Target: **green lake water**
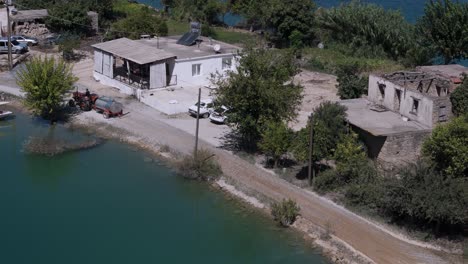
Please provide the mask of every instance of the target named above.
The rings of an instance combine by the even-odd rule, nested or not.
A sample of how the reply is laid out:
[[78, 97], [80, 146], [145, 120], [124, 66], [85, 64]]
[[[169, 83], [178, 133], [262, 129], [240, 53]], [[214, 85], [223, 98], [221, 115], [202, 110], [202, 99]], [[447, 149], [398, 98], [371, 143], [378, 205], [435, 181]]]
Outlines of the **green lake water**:
[[277, 227], [270, 218], [244, 207], [239, 203], [228, 199], [221, 193], [201, 183], [184, 180], [156, 161], [151, 161], [150, 155], [126, 145], [110, 141], [92, 149], [65, 153], [51, 157], [28, 154], [23, 151], [23, 145], [30, 136], [46, 136], [64, 140], [82, 140], [88, 137], [77, 131], [71, 131], [58, 125], [53, 131], [48, 125], [20, 113], [15, 119], [0, 122], [0, 263], [11, 264], [135, 263], [326, 263], [319, 251], [310, 247], [297, 233]]

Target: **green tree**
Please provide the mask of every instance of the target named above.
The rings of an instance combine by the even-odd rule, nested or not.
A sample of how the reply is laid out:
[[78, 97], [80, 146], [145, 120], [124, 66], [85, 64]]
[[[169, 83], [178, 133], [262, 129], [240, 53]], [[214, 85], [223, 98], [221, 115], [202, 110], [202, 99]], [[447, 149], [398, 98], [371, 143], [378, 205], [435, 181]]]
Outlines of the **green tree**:
[[34, 113], [40, 115], [44, 118], [54, 120], [63, 108], [64, 97], [69, 91], [73, 89], [73, 85], [78, 79], [73, 75], [71, 66], [62, 60], [57, 60], [53, 57], [45, 57], [44, 59], [40, 57], [35, 57], [25, 63], [24, 68], [19, 71], [17, 75], [17, 83], [26, 94], [24, 102], [26, 106], [30, 108]]
[[[343, 106], [336, 102], [331, 102], [327, 101], [320, 104], [313, 112], [314, 118], [314, 137], [313, 160], [318, 161], [325, 158], [333, 158], [337, 145], [341, 140], [343, 136], [347, 133], [346, 118], [346, 107]], [[310, 131], [310, 123], [304, 128], [297, 132], [294, 142], [293, 151], [295, 158], [299, 161], [306, 161], [308, 157], [309, 139]]]
[[274, 161], [274, 167], [276, 168], [281, 157], [289, 150], [291, 143], [292, 136], [292, 132], [284, 122], [268, 122], [266, 127], [261, 136], [262, 136], [261, 140], [259, 143], [259, 148], [268, 156], [272, 157]]
[[434, 163], [437, 170], [443, 173], [446, 177], [453, 178], [468, 178], [468, 116], [460, 116], [445, 124], [438, 125], [432, 132], [431, 137], [426, 140], [423, 145], [423, 155], [427, 157], [430, 161]]
[[[264, 25], [267, 29], [271, 29], [267, 35], [270, 41], [272, 41], [278, 47], [290, 46], [292, 40], [294, 40], [296, 47], [301, 41], [300, 45], [304, 45], [309, 46], [315, 37], [314, 31], [315, 13], [316, 6], [312, 0], [271, 0], [266, 12], [265, 25]], [[298, 35], [300, 35], [301, 39], [298, 39]]]
[[293, 76], [298, 73], [298, 68], [292, 54], [259, 48], [246, 47], [239, 55], [239, 64], [237, 71], [227, 72], [228, 78], [214, 78], [213, 81], [218, 88], [216, 91], [217, 101], [221, 104], [227, 106], [230, 110], [227, 115], [229, 123], [233, 129], [234, 133], [238, 135], [240, 145], [248, 149], [253, 150], [256, 146], [268, 122], [273, 121], [281, 121], [286, 122], [294, 119], [297, 113], [297, 108], [301, 101], [303, 86], [296, 84], [292, 81]]
[[452, 111], [456, 116], [467, 115], [468, 115], [468, 79], [466, 75], [465, 74], [464, 79], [462, 84], [456, 88], [454, 92], [450, 94], [450, 98], [452, 105]]
[[338, 70], [337, 78], [338, 84], [337, 83], [338, 94], [340, 97], [340, 99], [349, 99], [360, 98], [362, 94], [367, 94], [368, 78], [359, 76], [360, 70], [358, 64], [352, 64], [346, 65], [341, 66]]
[[168, 33], [168, 28], [166, 23], [164, 19], [155, 14], [150, 10], [144, 7], [142, 7], [139, 13], [130, 13], [124, 18], [117, 21], [112, 24], [110, 31], [106, 38], [111, 39], [116, 38], [125, 37], [133, 39], [139, 39], [141, 35], [146, 34], [153, 35], [166, 36]]
[[49, 15], [46, 19], [46, 25], [51, 31], [58, 32], [70, 32], [77, 35], [86, 35], [90, 30], [91, 25], [91, 21], [87, 14], [87, 10], [82, 7], [79, 3], [73, 2], [61, 2], [53, 5], [48, 9]]
[[448, 64], [454, 60], [466, 58], [468, 55], [468, 38], [465, 37], [468, 35], [468, 4], [466, 3], [454, 2], [450, 0], [429, 0], [425, 7], [425, 15], [417, 22], [417, 33], [423, 37], [423, 45], [431, 47], [438, 53], [432, 55], [441, 55], [444, 59], [444, 63]]
[[220, 22], [219, 19], [223, 12], [223, 3], [217, 0], [175, 0], [173, 6], [172, 11], [172, 15], [178, 20], [189, 20], [201, 22], [210, 25], [217, 24]]

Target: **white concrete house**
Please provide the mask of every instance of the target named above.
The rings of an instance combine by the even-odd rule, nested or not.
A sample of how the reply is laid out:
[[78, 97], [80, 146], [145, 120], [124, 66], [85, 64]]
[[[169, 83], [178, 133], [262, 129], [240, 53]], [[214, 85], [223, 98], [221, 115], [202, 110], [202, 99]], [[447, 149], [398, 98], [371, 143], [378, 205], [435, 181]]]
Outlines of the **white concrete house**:
[[139, 100], [144, 93], [152, 92], [170, 87], [177, 88], [197, 87], [210, 85], [211, 74], [220, 73], [236, 69], [236, 58], [239, 48], [229, 44], [207, 40], [199, 41], [197, 45], [187, 46], [177, 44], [177, 38], [161, 38], [153, 39], [132, 40], [125, 38], [118, 39], [93, 45], [94, 51], [94, 78], [104, 84], [118, 88], [121, 92], [135, 95]]

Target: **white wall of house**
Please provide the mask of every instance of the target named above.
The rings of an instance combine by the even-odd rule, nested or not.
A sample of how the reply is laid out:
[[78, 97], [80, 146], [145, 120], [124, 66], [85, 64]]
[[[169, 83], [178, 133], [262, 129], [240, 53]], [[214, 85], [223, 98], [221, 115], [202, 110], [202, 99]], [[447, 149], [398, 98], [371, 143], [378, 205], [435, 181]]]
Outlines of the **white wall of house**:
[[[385, 79], [371, 74], [369, 77], [368, 98], [370, 101], [385, 106], [386, 108], [399, 113], [404, 116], [412, 120], [415, 120], [429, 127], [433, 127], [433, 114], [434, 104], [433, 99], [420, 93], [403, 87]], [[400, 95], [398, 98], [398, 90]]]
[[[235, 70], [237, 65], [236, 61], [233, 54], [222, 54], [218, 55], [208, 56], [203, 57], [187, 59], [176, 59], [175, 66], [173, 71], [173, 75], [177, 75], [177, 86], [187, 87], [188, 86], [202, 86], [211, 84], [211, 75], [217, 72], [222, 74], [228, 70]], [[225, 66], [223, 70], [223, 59], [227, 60], [231, 59], [231, 64], [230, 68], [225, 62]], [[193, 65], [200, 64], [198, 72], [198, 66], [193, 66]]]

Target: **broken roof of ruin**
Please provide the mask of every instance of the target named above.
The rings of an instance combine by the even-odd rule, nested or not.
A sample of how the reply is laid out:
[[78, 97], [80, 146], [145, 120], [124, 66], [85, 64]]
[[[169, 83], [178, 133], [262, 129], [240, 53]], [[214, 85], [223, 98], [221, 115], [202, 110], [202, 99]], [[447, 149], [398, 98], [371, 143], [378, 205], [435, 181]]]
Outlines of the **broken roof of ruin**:
[[416, 91], [429, 96], [433, 96], [433, 91], [435, 87], [445, 88], [449, 90], [452, 88], [452, 83], [451, 79], [443, 75], [430, 72], [422, 72], [402, 71], [398, 71], [388, 74], [383, 74], [382, 77], [387, 80], [391, 82], [399, 85], [402, 87]]
[[164, 50], [149, 46], [140, 42], [139, 42], [126, 38], [117, 39], [92, 45], [95, 48], [112, 54], [127, 60], [132, 61], [138, 64], [142, 65], [171, 58], [175, 58], [176, 55]]
[[347, 119], [349, 123], [366, 131], [375, 136], [386, 136], [404, 133], [430, 130], [430, 128], [412, 120], [404, 121], [401, 115], [391, 111], [385, 110], [379, 110], [374, 108], [375, 104], [363, 98], [344, 100], [338, 102], [347, 108]]
[[40, 19], [44, 18], [48, 16], [48, 13], [47, 9], [40, 9], [36, 10], [23, 10], [17, 11], [17, 13], [11, 15], [11, 19], [14, 21], [31, 21], [36, 19]]

